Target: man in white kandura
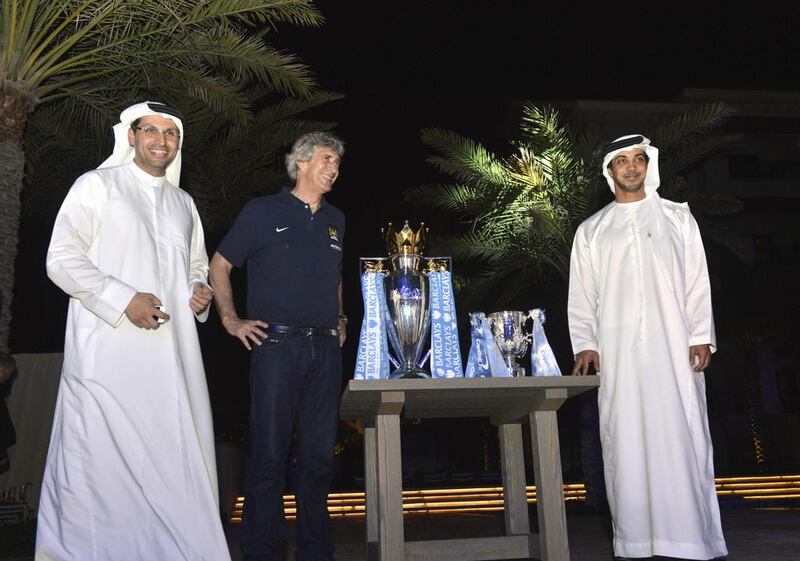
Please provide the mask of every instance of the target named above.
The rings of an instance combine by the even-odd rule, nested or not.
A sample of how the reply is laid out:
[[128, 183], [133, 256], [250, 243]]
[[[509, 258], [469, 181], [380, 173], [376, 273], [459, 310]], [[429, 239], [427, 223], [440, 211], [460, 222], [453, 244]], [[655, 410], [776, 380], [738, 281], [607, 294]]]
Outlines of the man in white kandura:
[[115, 128], [114, 154], [97, 169], [80, 176], [70, 190], [57, 216], [47, 257], [48, 276], [70, 296], [62, 373], [41, 496], [35, 556], [36, 561], [226, 561], [230, 559], [220, 520], [211, 412], [195, 320], [205, 321], [213, 294], [206, 284], [208, 262], [200, 219], [190, 195], [178, 188], [183, 130], [179, 112], [158, 103], [146, 102], [126, 108]]
[[575, 235], [571, 259], [568, 313], [572, 345], [575, 357], [574, 375], [586, 375], [592, 363], [601, 377], [598, 401], [606, 485], [613, 524], [614, 554], [625, 559], [661, 556], [704, 561], [727, 554], [715, 491], [712, 447], [707, 418], [704, 374], [716, 345], [707, 264], [698, 227], [687, 205], [661, 199], [656, 192], [659, 186], [658, 151], [644, 136], [632, 135], [615, 140], [605, 151], [603, 170], [616, 199], [581, 224]]

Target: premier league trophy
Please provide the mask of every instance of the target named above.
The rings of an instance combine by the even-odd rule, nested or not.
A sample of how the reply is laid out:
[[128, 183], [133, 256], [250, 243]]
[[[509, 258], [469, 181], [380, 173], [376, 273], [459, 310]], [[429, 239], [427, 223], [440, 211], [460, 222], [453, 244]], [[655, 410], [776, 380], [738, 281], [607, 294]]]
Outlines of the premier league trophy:
[[428, 378], [432, 376], [420, 367], [422, 353], [428, 342], [428, 334], [431, 322], [429, 304], [429, 279], [422, 270], [422, 255], [427, 228], [422, 223], [415, 233], [406, 221], [400, 232], [395, 230], [390, 222], [382, 231], [393, 270], [383, 278], [385, 298], [387, 307], [387, 336], [397, 358], [398, 368], [390, 374], [390, 378]]
[[[402, 229], [396, 230], [390, 222], [382, 231], [389, 257], [362, 257], [359, 261], [364, 312], [354, 373], [355, 380], [374, 380], [392, 378], [451, 378], [464, 376], [459, 344], [456, 311], [452, 282], [452, 264], [449, 257], [422, 256], [427, 230], [423, 223], [415, 232], [406, 221]], [[497, 352], [497, 362], [502, 363]]]
[[531, 340], [531, 335], [525, 332], [525, 324], [530, 314], [520, 311], [501, 311], [490, 314], [488, 318], [492, 332], [508, 369], [512, 376], [518, 377], [525, 376], [525, 368], [516, 363], [516, 359], [524, 355]]

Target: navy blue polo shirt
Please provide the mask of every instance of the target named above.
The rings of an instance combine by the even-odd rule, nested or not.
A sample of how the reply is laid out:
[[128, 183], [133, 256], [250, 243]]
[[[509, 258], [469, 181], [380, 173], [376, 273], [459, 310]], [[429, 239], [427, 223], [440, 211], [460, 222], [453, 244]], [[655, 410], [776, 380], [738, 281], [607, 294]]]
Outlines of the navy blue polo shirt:
[[298, 327], [336, 327], [339, 310], [338, 285], [341, 271], [344, 230], [344, 214], [323, 199], [316, 213], [312, 213], [308, 205], [286, 190], [279, 194], [255, 199], [245, 206], [217, 250], [224, 258], [237, 267], [247, 266], [247, 302], [248, 318]]

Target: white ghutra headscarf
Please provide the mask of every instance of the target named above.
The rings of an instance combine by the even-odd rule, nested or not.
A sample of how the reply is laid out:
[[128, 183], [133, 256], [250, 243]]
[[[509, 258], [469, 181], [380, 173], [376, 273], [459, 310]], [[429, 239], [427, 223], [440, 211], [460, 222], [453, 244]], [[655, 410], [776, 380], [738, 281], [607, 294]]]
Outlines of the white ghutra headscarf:
[[618, 138], [604, 148], [605, 155], [603, 160], [602, 169], [603, 174], [606, 178], [612, 193], [614, 193], [614, 183], [607, 166], [618, 153], [636, 148], [640, 149], [645, 152], [649, 159], [644, 184], [645, 194], [649, 195], [657, 190], [660, 184], [660, 180], [658, 162], [658, 149], [650, 144], [650, 140], [642, 135], [628, 135]]
[[120, 122], [113, 127], [115, 143], [112, 155], [101, 164], [97, 169], [127, 164], [134, 159], [134, 147], [129, 144], [128, 137], [128, 131], [135, 120], [150, 115], [156, 115], [174, 121], [180, 133], [178, 151], [166, 170], [166, 179], [174, 186], [179, 186], [181, 165], [181, 149], [184, 135], [182, 121], [182, 115], [177, 109], [171, 108], [161, 103], [147, 101], [130, 106], [120, 114]]

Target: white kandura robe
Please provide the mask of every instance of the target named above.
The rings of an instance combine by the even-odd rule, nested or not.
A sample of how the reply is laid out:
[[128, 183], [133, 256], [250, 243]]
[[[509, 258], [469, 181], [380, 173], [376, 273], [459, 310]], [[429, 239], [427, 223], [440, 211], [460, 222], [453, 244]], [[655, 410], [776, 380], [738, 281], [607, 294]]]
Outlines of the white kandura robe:
[[687, 206], [663, 200], [654, 192], [641, 201], [624, 204], [613, 202], [581, 224], [576, 233], [571, 260], [568, 316], [574, 354], [588, 349], [599, 351], [601, 384], [599, 390], [600, 429], [608, 497], [614, 525], [614, 551], [617, 556], [637, 558], [657, 555], [690, 559], [709, 559], [727, 554], [715, 491], [712, 447], [707, 418], [704, 374], [692, 372], [688, 355], [690, 345], [708, 344], [716, 347], [707, 264], [698, 227]]
[[[211, 413], [194, 315], [189, 306], [192, 284], [206, 281], [208, 262], [201, 223], [191, 197], [162, 178], [154, 178], [132, 164], [91, 171], [81, 176], [70, 190], [57, 217], [47, 258], [48, 276], [70, 296], [63, 367], [39, 508], [36, 550], [36, 561], [226, 561], [230, 559], [220, 520]], [[123, 313], [135, 292], [150, 292], [160, 299], [171, 319], [156, 330], [137, 329]]]

